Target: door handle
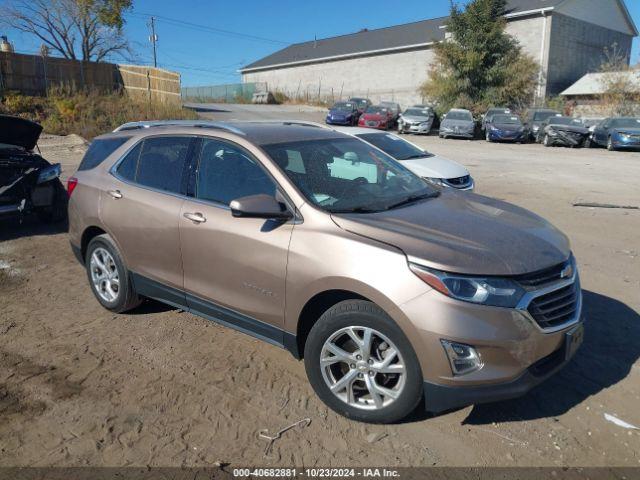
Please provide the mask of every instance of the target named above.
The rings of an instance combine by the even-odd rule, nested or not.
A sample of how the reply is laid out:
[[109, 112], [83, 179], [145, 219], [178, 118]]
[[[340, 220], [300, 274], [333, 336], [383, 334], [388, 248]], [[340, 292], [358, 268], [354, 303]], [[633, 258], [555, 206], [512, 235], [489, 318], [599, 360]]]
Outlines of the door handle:
[[206, 217], [202, 214], [198, 212], [190, 213], [192, 212], [188, 212], [183, 214], [184, 217], [188, 219], [197, 224], [198, 224], [206, 222]]
[[123, 197], [122, 193], [118, 190], [109, 190], [108, 193], [111, 196], [115, 199], [119, 199]]

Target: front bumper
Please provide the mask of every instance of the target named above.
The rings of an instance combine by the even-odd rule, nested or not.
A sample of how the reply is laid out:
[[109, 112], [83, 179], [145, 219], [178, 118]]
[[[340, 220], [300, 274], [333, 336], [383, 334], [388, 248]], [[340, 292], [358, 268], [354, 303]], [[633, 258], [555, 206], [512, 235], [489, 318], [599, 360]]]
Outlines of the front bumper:
[[452, 137], [459, 138], [474, 139], [475, 137], [475, 132], [464, 131], [446, 130], [441, 129], [439, 133], [440, 137]]
[[[556, 373], [569, 363], [575, 354], [575, 349], [568, 355], [568, 342], [564, 342], [561, 347], [532, 365], [516, 379], [498, 384], [471, 386], [459, 386], [441, 385], [425, 381], [423, 387], [425, 399], [425, 410], [430, 412], [437, 413], [474, 404], [491, 403], [521, 397]], [[572, 329], [582, 328], [581, 322]]]
[[613, 146], [617, 149], [640, 149], [640, 138], [636, 139], [637, 138], [624, 139], [620, 136], [612, 137], [612, 142]]
[[493, 141], [516, 142], [521, 141], [525, 141], [527, 137], [527, 133], [523, 132], [505, 132], [495, 131], [489, 130], [489, 138]]
[[331, 125], [337, 125], [348, 126], [353, 124], [352, 119], [340, 119], [336, 120], [334, 119], [326, 118], [324, 123]]
[[[416, 330], [410, 337], [419, 360], [423, 376], [426, 407], [428, 411], [438, 412], [471, 404], [489, 402], [513, 398], [524, 394], [564, 366], [576, 351], [566, 347], [569, 332], [582, 324], [582, 300], [578, 275], [571, 278], [529, 292], [516, 308], [507, 308], [484, 306], [456, 300], [432, 290], [401, 305], [400, 309]], [[571, 316], [556, 325], [545, 328], [535, 310], [540, 303], [545, 304], [555, 293], [559, 294], [570, 285], [574, 285], [576, 294]], [[482, 367], [472, 372], [460, 375], [453, 374], [448, 357], [441, 344], [441, 340], [468, 345], [475, 349], [482, 363]], [[566, 303], [559, 303], [558, 309]]]
[[413, 124], [409, 125], [405, 123], [401, 123], [399, 126], [399, 131], [406, 133], [426, 134], [430, 133], [431, 129], [431, 123], [425, 124]]

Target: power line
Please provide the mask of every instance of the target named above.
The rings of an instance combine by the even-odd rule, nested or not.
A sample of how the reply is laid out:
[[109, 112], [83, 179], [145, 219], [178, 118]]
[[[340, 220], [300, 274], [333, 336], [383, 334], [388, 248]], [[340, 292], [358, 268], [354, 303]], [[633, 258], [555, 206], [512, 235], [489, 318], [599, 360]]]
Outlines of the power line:
[[233, 31], [226, 30], [198, 24], [177, 19], [160, 15], [140, 12], [134, 12], [127, 14], [137, 18], [155, 17], [157, 19], [172, 25], [210, 33], [215, 33], [220, 35], [224, 35], [256, 41], [273, 43], [275, 44], [288, 45], [290, 42], [267, 38]]

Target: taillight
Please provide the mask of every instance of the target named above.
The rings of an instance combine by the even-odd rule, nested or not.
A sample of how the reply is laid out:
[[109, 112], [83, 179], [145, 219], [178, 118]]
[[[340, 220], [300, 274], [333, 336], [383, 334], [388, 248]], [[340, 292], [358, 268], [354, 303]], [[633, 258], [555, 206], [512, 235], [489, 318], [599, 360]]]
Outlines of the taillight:
[[67, 181], [67, 193], [70, 198], [72, 194], [78, 183], [78, 179], [74, 177], [70, 177]]

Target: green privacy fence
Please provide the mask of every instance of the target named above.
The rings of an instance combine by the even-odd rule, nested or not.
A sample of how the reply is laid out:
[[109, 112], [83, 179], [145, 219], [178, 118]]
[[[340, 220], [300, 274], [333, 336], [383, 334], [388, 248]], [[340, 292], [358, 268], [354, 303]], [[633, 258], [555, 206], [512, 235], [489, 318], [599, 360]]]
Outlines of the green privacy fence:
[[237, 83], [229, 84], [208, 86], [186, 87], [181, 87], [181, 95], [183, 100], [213, 101], [218, 102], [227, 102], [250, 101], [254, 93], [266, 91], [266, 83]]

